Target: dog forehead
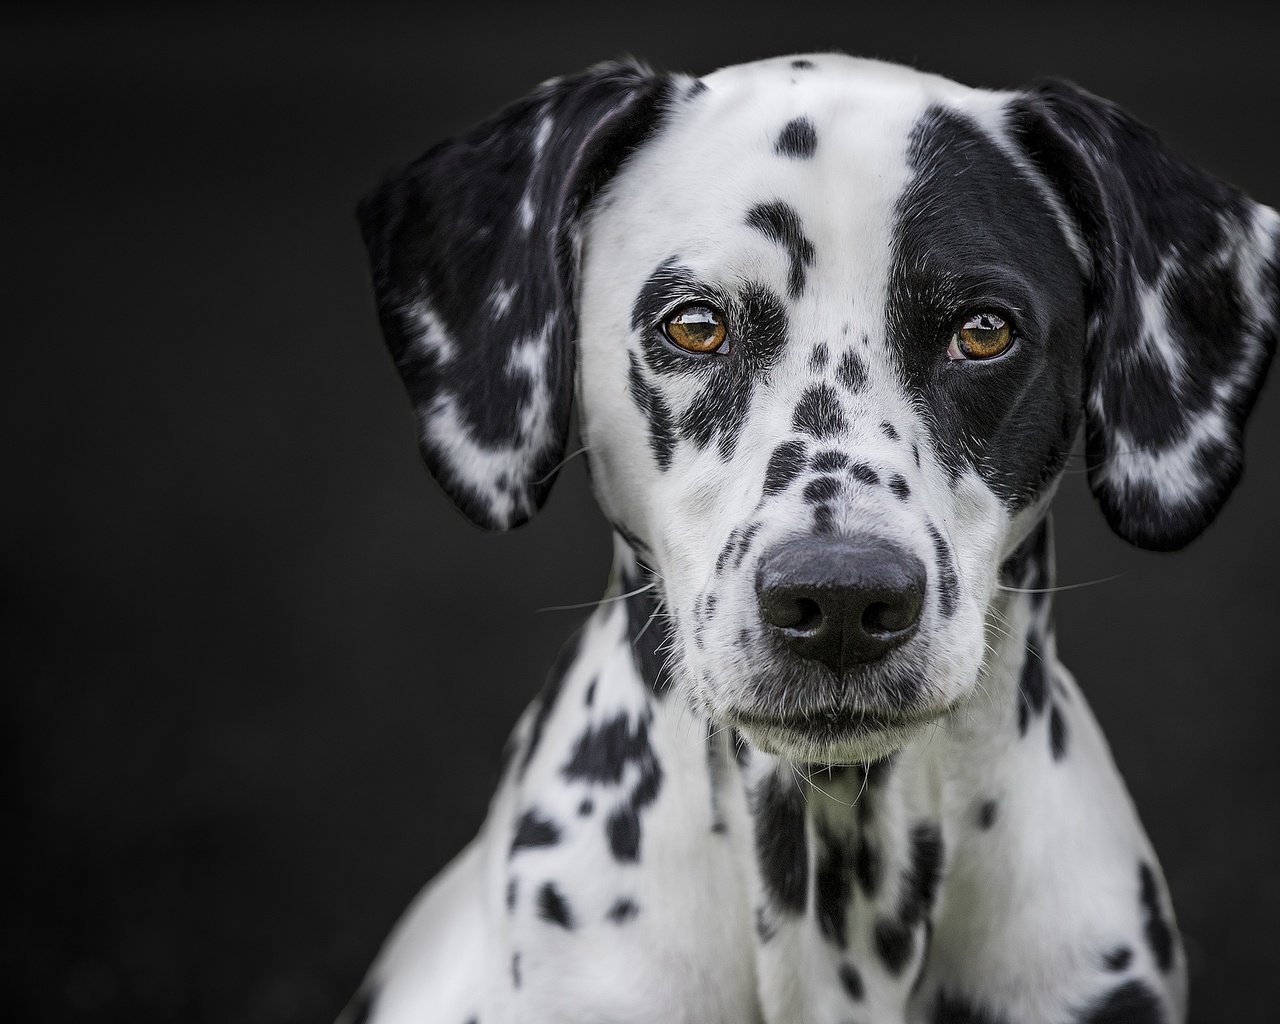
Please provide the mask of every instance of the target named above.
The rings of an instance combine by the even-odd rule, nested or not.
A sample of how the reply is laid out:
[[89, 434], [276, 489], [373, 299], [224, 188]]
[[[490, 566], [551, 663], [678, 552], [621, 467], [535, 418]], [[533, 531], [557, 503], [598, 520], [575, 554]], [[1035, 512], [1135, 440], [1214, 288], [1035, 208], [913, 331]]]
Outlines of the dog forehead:
[[762, 204], [784, 204], [823, 258], [814, 271], [817, 280], [865, 278], [867, 261], [882, 263], [892, 246], [898, 204], [912, 177], [911, 152], [932, 111], [951, 109], [988, 124], [1003, 102], [1002, 94], [979, 90], [901, 66], [834, 53], [780, 58], [729, 67], [706, 76], [674, 104], [660, 130], [630, 158], [596, 214], [593, 243], [623, 262], [657, 263], [675, 254], [694, 270], [722, 269], [729, 254], [768, 248], [768, 242], [750, 212]]

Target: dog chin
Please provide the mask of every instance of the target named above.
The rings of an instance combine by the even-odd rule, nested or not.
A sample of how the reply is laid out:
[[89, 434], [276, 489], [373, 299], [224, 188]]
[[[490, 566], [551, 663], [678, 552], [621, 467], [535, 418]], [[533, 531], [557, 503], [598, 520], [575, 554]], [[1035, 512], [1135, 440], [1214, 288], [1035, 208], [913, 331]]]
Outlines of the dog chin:
[[755, 718], [733, 720], [735, 727], [759, 749], [766, 753], [795, 762], [818, 765], [866, 764], [881, 760], [895, 753], [935, 722], [936, 718], [921, 718], [908, 721], [891, 721], [865, 717], [843, 723], [822, 721], [811, 724], [769, 723]]

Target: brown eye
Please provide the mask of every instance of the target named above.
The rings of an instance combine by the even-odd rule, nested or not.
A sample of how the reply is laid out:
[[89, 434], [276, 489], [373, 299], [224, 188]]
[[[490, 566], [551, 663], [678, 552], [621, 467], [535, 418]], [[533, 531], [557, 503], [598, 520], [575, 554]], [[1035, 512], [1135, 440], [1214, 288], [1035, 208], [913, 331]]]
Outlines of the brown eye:
[[954, 359], [989, 359], [1001, 354], [1009, 348], [1013, 339], [1012, 327], [1003, 317], [993, 311], [983, 311], [967, 317], [958, 329], [948, 350], [948, 357]]
[[662, 324], [664, 333], [677, 346], [692, 353], [705, 354], [717, 352], [724, 345], [727, 335], [727, 329], [723, 317], [718, 310], [706, 305], [688, 305], [678, 310]]

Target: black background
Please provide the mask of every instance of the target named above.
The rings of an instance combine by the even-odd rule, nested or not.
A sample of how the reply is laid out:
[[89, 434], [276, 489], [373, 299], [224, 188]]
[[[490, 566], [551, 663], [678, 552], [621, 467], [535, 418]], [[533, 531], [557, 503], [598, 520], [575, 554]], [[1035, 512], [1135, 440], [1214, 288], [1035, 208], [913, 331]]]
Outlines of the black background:
[[[504, 736], [581, 614], [537, 609], [597, 597], [607, 573], [607, 536], [589, 498], [580, 460], [569, 467], [542, 517], [513, 535], [481, 535], [453, 512], [418, 462], [410, 412], [376, 331], [352, 203], [387, 168], [475, 122], [545, 78], [628, 53], [688, 72], [790, 51], [834, 49], [904, 61], [978, 85], [1011, 86], [1048, 74], [1068, 76], [1153, 122], [1175, 147], [1271, 205], [1280, 205], [1276, 29], [1224, 2], [1194, 16], [1157, 4], [1055, 9], [778, 4], [704, 7], [598, 3], [582, 7], [318, 10], [53, 15], [0, 28], [6, 314], [0, 392], [5, 448], [2, 491], [4, 846], [17, 860], [4, 899], [6, 1020], [323, 1022], [337, 1013], [401, 908], [480, 824]], [[1060, 647], [1091, 699], [1167, 870], [1191, 962], [1195, 1016], [1202, 1021], [1273, 1021], [1278, 929], [1276, 681], [1280, 399], [1274, 382], [1251, 422], [1247, 479], [1215, 527], [1186, 553], [1167, 557], [1133, 551], [1108, 532], [1074, 463], [1058, 503], [1061, 584], [1125, 575], [1057, 598]]]

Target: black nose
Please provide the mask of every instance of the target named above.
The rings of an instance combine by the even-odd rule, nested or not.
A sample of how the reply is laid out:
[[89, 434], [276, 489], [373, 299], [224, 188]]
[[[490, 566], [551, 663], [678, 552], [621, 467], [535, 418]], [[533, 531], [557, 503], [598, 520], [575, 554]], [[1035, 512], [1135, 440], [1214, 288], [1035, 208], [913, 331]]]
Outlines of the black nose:
[[838, 674], [855, 664], [874, 661], [910, 638], [918, 628], [926, 582], [926, 568], [913, 554], [885, 540], [871, 537], [806, 536], [785, 541], [764, 553], [757, 578], [758, 599], [766, 627], [800, 657], [820, 661]]

